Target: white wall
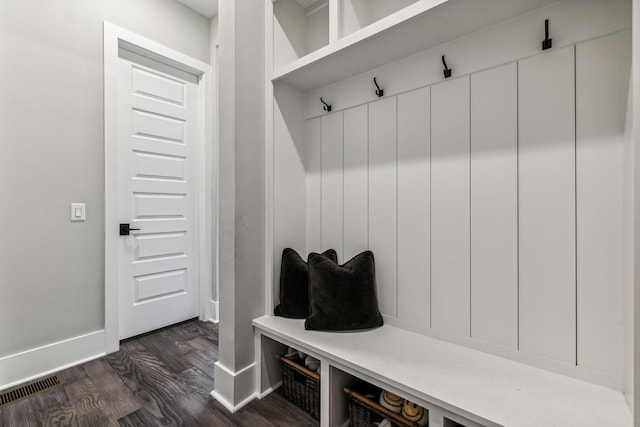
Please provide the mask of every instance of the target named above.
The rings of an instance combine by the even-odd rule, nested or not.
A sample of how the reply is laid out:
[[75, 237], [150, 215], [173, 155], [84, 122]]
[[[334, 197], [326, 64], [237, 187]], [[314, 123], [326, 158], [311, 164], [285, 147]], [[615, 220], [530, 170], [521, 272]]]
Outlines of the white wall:
[[[624, 135], [627, 104], [627, 88], [629, 71], [627, 33], [620, 33], [578, 44], [576, 48], [576, 125], [577, 237], [577, 314], [578, 324], [577, 344], [578, 364], [591, 369], [623, 373], [623, 359], [600, 349], [615, 348], [624, 351], [624, 329], [618, 326], [624, 324], [625, 252], [625, 175], [625, 140]], [[616, 73], [615, 77], [611, 75], [612, 65]]]
[[[635, 233], [626, 233], [624, 237], [624, 281], [625, 285], [624, 292], [624, 371], [625, 375], [624, 390], [629, 406], [633, 409], [634, 389], [634, 309], [635, 305], [634, 296], [634, 280], [635, 264], [634, 253]], [[625, 196], [624, 211], [624, 222], [626, 230], [634, 230], [634, 214], [635, 210], [634, 203], [634, 180], [635, 146], [633, 136], [634, 121], [633, 116], [633, 75], [631, 71], [627, 77], [629, 82], [627, 90], [627, 107], [625, 120], [624, 173], [624, 192]], [[630, 31], [627, 36], [628, 43], [632, 42]]]
[[[273, 158], [274, 180], [273, 184], [274, 234], [274, 259], [273, 270], [275, 283], [279, 284], [281, 255], [284, 248], [290, 247], [302, 253], [305, 249], [305, 201], [305, 170], [309, 171], [309, 180], [313, 180], [312, 176], [316, 173], [311, 166], [305, 163], [305, 152], [312, 152], [311, 146], [305, 148], [305, 131], [302, 116], [303, 99], [301, 94], [294, 89], [284, 85], [274, 87], [273, 120], [273, 131], [274, 135], [273, 146], [274, 154]], [[279, 289], [276, 285], [273, 297], [277, 304], [279, 300]], [[313, 144], [311, 134], [307, 132], [309, 144]], [[320, 127], [318, 126], [316, 135], [320, 136]], [[318, 160], [318, 177], [320, 164]], [[319, 247], [312, 250], [320, 250]]]
[[[619, 389], [623, 388], [624, 241], [624, 155], [622, 149], [629, 51], [625, 39], [627, 1], [593, 1], [585, 2], [566, 1], [419, 54], [305, 94], [307, 139], [302, 147], [294, 132], [300, 111], [277, 118], [282, 125], [273, 138], [281, 147], [274, 151], [275, 164], [291, 164], [282, 154], [304, 151], [307, 184], [304, 199], [287, 190], [287, 206], [307, 207], [307, 250], [334, 248], [341, 254], [347, 246], [375, 251], [380, 307], [390, 323]], [[564, 23], [551, 51], [542, 53], [533, 28], [543, 26], [545, 16]], [[281, 259], [277, 248], [301, 243], [274, 227], [274, 265]], [[443, 81], [440, 54], [455, 52], [454, 78]], [[290, 174], [302, 182], [305, 178], [298, 162], [294, 168], [274, 169], [275, 193], [279, 192], [278, 179]], [[320, 113], [318, 99], [323, 95], [341, 108], [329, 114]], [[411, 156], [401, 155], [407, 142], [419, 145], [417, 139], [430, 147]], [[371, 80], [377, 74], [387, 96], [377, 101]], [[275, 223], [290, 223], [292, 218], [279, 215], [281, 201], [274, 199]], [[420, 251], [420, 268], [406, 256], [408, 246]], [[420, 182], [407, 189], [404, 177], [417, 171]], [[357, 193], [367, 194], [368, 206], [360, 210], [354, 198]], [[367, 152], [365, 165], [347, 161], [361, 152]], [[405, 97], [416, 97], [413, 108], [400, 108]], [[365, 233], [356, 232], [348, 223], [369, 225]], [[504, 50], [488, 49], [495, 40]], [[417, 129], [426, 122], [428, 133]], [[277, 293], [277, 268], [273, 284]], [[405, 129], [415, 127], [408, 138]]]
[[[97, 1], [71, 0], [62, 2], [5, 0], [0, 3], [0, 112], [0, 193], [3, 199], [0, 234], [0, 357], [104, 328], [104, 184], [102, 27], [105, 20], [201, 60], [209, 62], [209, 20], [171, 0], [107, 0]], [[70, 202], [87, 202], [87, 222], [69, 223]]]

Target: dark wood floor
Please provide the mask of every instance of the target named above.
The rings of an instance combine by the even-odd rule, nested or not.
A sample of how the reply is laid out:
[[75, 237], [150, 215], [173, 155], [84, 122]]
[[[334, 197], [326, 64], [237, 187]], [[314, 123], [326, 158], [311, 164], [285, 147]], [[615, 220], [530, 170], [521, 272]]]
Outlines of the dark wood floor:
[[242, 426], [250, 427], [275, 426], [291, 427], [318, 426], [318, 422], [286, 400], [277, 391], [260, 401], [254, 401], [233, 415], [208, 395], [214, 387], [213, 366], [218, 357], [218, 336], [217, 325], [193, 320], [124, 341], [119, 352], [60, 372], [65, 377], [65, 384], [22, 401], [15, 402], [0, 410], [0, 427], [57, 426], [85, 426], [89, 427], [116, 426]]

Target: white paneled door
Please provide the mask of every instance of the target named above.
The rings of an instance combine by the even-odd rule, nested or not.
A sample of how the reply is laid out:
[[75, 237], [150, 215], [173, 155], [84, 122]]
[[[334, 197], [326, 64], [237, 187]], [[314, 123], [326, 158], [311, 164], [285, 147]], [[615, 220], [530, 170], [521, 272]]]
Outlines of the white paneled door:
[[[140, 334], [197, 316], [198, 312], [197, 297], [196, 256], [197, 168], [195, 155], [197, 150], [199, 105], [198, 92], [198, 77], [121, 49], [119, 61], [118, 123], [119, 205], [120, 232], [119, 263], [119, 322], [121, 339]], [[123, 224], [129, 224], [130, 234], [123, 233]]]

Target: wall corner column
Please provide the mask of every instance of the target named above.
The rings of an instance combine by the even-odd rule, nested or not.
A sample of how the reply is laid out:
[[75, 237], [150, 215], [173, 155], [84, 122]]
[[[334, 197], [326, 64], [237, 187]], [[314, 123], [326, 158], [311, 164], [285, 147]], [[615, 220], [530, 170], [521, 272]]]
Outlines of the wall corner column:
[[233, 413], [256, 397], [254, 335], [251, 320], [264, 314], [265, 274], [265, 197], [264, 174], [265, 169], [264, 52], [264, 0], [231, 0], [219, 2], [219, 24], [219, 208], [219, 359], [215, 368], [216, 386], [211, 395]]

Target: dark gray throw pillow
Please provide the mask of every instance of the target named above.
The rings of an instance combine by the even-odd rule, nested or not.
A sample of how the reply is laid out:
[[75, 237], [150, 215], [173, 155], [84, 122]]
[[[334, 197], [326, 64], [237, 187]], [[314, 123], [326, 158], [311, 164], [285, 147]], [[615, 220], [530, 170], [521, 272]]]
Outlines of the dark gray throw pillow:
[[375, 266], [373, 253], [368, 250], [359, 254], [343, 265], [339, 265], [325, 257], [310, 253], [308, 262], [309, 268], [310, 302], [311, 313], [305, 323], [305, 329], [310, 330], [337, 331], [367, 329], [382, 326], [383, 320], [378, 307], [375, 274]]
[[[306, 318], [309, 314], [309, 293], [308, 270], [307, 264], [294, 249], [287, 248], [283, 250], [281, 266], [280, 281], [280, 303], [274, 310], [275, 315], [288, 318]], [[330, 249], [319, 255], [334, 263], [337, 263], [337, 255], [334, 249]]]

